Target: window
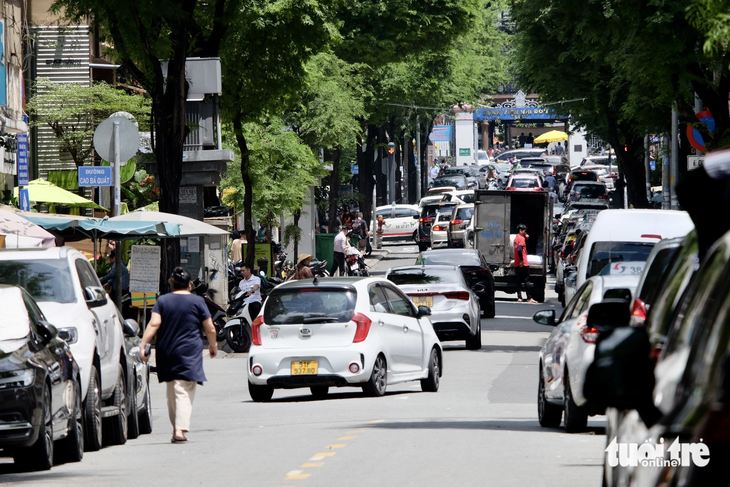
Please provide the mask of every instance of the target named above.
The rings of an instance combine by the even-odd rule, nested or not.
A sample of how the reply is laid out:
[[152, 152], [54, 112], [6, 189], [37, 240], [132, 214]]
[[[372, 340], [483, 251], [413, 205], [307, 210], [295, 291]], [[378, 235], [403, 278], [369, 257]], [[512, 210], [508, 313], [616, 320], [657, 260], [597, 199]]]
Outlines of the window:
[[453, 269], [435, 268], [427, 266], [417, 267], [401, 269], [393, 271], [388, 274], [388, 280], [397, 285], [423, 285], [459, 283], [459, 273]]
[[569, 319], [576, 305], [579, 300], [583, 290], [587, 284], [587, 283], [579, 289], [578, 289], [573, 297], [564, 309], [562, 314], [558, 322], [563, 322], [564, 320]]
[[576, 294], [580, 296], [572, 312], [569, 317], [570, 319], [577, 318], [588, 309], [592, 292], [593, 286], [593, 282], [587, 282], [583, 288], [582, 292]]
[[389, 305], [381, 287], [377, 285], [372, 285], [369, 289], [370, 311], [374, 312], [383, 313], [389, 313], [390, 309]]
[[318, 287], [317, 288], [291, 289], [274, 292], [268, 298], [264, 313], [264, 322], [270, 325], [279, 325], [321, 323], [346, 323], [352, 319], [355, 310], [356, 300], [356, 294], [353, 290], [338, 288], [337, 289]]
[[517, 178], [512, 180], [511, 187], [522, 189], [526, 189], [539, 188], [540, 186], [537, 179], [527, 178]]
[[410, 301], [403, 297], [399, 293], [392, 289], [384, 286], [384, 290], [388, 299], [389, 300], [394, 314], [410, 317], [415, 317]]
[[30, 331], [30, 322], [28, 312], [23, 304], [22, 291], [14, 287], [8, 287], [6, 288], [0, 288], [0, 308], [3, 314], [3, 324], [0, 328], [0, 341], [20, 339], [26, 337]]
[[94, 273], [88, 262], [78, 258], [75, 262], [76, 269], [78, 274], [82, 289], [86, 289], [88, 287], [102, 287], [98, 279]]
[[456, 215], [456, 219], [466, 220], [470, 220], [472, 217], [474, 213], [474, 208], [472, 207], [470, 208], [461, 208], [457, 210]]
[[44, 302], [71, 303], [76, 301], [70, 270], [65, 260], [43, 259], [27, 260], [4, 261], [0, 262], [0, 283], [20, 286], [30, 293], [37, 302]]
[[384, 208], [386, 209], [377, 210], [376, 213], [376, 220], [379, 216], [383, 216], [384, 219], [390, 219], [392, 216], [392, 209], [390, 208]]
[[633, 261], [637, 262], [641, 261], [645, 262], [654, 247], [654, 243], [634, 242], [595, 242], [592, 247], [589, 262], [589, 266], [586, 278], [599, 274], [611, 262]]

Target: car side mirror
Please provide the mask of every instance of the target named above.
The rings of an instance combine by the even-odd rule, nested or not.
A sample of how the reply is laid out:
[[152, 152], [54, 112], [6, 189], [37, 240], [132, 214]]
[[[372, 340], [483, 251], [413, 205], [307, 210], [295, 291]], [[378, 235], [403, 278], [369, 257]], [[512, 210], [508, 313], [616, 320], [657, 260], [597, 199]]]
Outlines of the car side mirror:
[[107, 295], [103, 288], [98, 287], [94, 286], [87, 286], [84, 290], [85, 299], [88, 307], [93, 308], [106, 305], [107, 303]]
[[123, 332], [125, 337], [134, 337], [138, 336], [140, 329], [139, 325], [135, 320], [131, 319], [126, 319], [123, 323]]
[[425, 316], [430, 316], [431, 314], [431, 309], [427, 306], [421, 305], [419, 306], [418, 307], [417, 318], [421, 318]]
[[58, 332], [54, 325], [46, 321], [39, 321], [36, 326], [39, 335], [42, 341], [46, 343], [58, 336]]
[[605, 331], [614, 328], [629, 326], [630, 317], [629, 302], [622, 299], [607, 299], [601, 302], [593, 304], [589, 309], [586, 324], [601, 331]]
[[533, 319], [536, 323], [548, 326], [556, 326], [556, 317], [555, 310], [541, 310], [534, 314]]

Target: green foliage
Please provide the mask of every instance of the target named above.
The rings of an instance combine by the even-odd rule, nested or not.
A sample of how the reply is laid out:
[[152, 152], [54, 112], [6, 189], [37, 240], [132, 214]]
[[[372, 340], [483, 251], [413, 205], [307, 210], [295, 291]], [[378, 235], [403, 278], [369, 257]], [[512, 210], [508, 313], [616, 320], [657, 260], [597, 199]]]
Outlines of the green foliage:
[[133, 177], [121, 186], [122, 196], [122, 200], [127, 203], [130, 212], [137, 209], [145, 207], [159, 200], [159, 188], [155, 188], [155, 180], [154, 176], [149, 176], [143, 168], [134, 173]]
[[10, 206], [19, 207], [18, 199], [14, 195], [14, 189], [9, 189], [7, 190], [2, 190], [2, 203]]
[[687, 17], [694, 26], [700, 30], [706, 32], [706, 37], [703, 47], [704, 52], [710, 54], [728, 50], [730, 39], [730, 0], [693, 0], [687, 6]]
[[93, 149], [93, 135], [96, 125], [114, 113], [120, 111], [128, 112], [136, 118], [141, 130], [149, 130], [149, 121], [150, 105], [149, 100], [139, 95], [129, 95], [124, 91], [102, 82], [86, 87], [71, 83], [52, 83], [48, 78], [39, 78], [34, 87], [34, 94], [26, 105], [26, 111], [32, 116], [31, 125], [35, 127], [46, 126], [50, 127], [59, 141], [60, 150], [69, 154], [77, 166], [83, 165], [88, 159]]
[[290, 224], [284, 228], [283, 236], [283, 240], [284, 246], [288, 247], [291, 244], [295, 244], [301, 241], [302, 233], [301, 229], [298, 225]]

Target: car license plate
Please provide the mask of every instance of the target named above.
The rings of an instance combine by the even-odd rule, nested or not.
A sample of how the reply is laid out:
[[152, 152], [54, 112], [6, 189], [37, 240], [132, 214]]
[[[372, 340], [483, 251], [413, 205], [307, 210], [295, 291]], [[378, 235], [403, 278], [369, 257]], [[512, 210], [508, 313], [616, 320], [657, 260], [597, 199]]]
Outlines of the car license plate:
[[417, 306], [421, 306], [421, 305], [429, 307], [433, 307], [433, 297], [429, 296], [414, 296], [412, 297], [413, 303]]
[[318, 361], [292, 361], [291, 366], [291, 375], [317, 375], [318, 371]]

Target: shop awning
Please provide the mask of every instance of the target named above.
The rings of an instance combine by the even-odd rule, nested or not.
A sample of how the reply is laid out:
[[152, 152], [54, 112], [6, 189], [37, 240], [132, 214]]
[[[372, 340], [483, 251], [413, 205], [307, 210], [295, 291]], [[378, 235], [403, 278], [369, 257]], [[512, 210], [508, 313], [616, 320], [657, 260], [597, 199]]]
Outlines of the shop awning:
[[179, 237], [214, 235], [229, 235], [228, 231], [216, 227], [194, 219], [178, 215], [161, 212], [143, 211], [138, 211], [112, 218], [108, 221], [115, 222], [165, 222], [179, 225], [180, 229]]
[[17, 213], [0, 209], [0, 235], [5, 235], [5, 248], [51, 247], [56, 247], [55, 237], [53, 235], [36, 224], [27, 220]]
[[126, 240], [144, 237], [151, 238], [159, 238], [176, 237], [180, 235], [180, 225], [155, 221], [157, 222], [113, 221], [107, 218], [101, 219], [88, 218], [83, 220], [67, 218], [36, 216], [24, 216], [27, 220], [46, 229], [61, 232], [71, 231], [80, 233], [93, 239]]

